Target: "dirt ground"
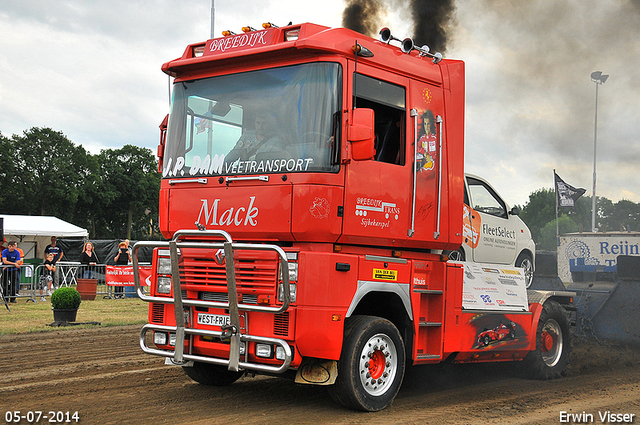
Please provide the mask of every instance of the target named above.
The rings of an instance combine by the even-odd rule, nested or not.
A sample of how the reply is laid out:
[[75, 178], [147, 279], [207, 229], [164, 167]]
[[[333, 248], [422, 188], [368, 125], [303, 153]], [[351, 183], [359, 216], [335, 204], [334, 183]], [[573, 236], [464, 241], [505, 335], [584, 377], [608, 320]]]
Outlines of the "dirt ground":
[[[634, 414], [633, 423], [640, 423], [640, 349], [575, 342], [570, 376], [556, 381], [532, 381], [515, 377], [512, 369], [498, 365], [444, 365], [413, 367], [408, 370], [401, 391], [392, 406], [379, 413], [365, 413], [346, 410], [333, 402], [324, 388], [299, 385], [283, 379], [267, 377], [245, 377], [227, 388], [206, 387], [195, 383], [185, 376], [180, 368], [165, 366], [161, 358], [144, 354], [138, 345], [139, 325], [0, 336], [0, 424], [7, 420], [6, 412], [20, 410], [22, 415], [39, 410], [49, 417], [50, 411], [77, 412], [82, 424], [185, 424], [280, 423], [348, 424], [359, 423], [412, 424], [561, 424], [561, 412], [593, 414], [593, 423], [600, 423], [599, 412]], [[25, 418], [18, 423], [29, 423]]]

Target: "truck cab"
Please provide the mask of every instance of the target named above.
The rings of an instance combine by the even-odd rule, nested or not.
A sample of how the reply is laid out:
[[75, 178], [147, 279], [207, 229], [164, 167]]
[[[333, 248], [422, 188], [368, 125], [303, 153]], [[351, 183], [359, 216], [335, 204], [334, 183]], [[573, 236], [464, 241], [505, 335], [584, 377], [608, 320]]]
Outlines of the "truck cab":
[[[134, 268], [140, 247], [154, 246], [150, 294], [144, 294], [135, 272], [137, 294], [149, 304], [149, 323], [142, 328], [139, 342], [145, 352], [166, 358], [166, 363], [181, 366], [189, 377], [206, 385], [229, 385], [247, 372], [286, 376], [292, 374], [298, 383], [326, 385], [332, 397], [344, 406], [372, 412], [389, 406], [400, 389], [406, 364], [508, 360], [521, 360], [536, 347], [537, 321], [548, 295], [542, 294], [530, 312], [520, 270], [495, 270], [497, 278], [515, 287], [465, 297], [463, 281], [475, 272], [439, 253], [457, 249], [463, 244], [464, 142], [464, 62], [436, 55], [406, 39], [400, 43], [385, 27], [378, 41], [344, 28], [329, 28], [308, 23], [277, 28], [272, 25], [189, 45], [182, 56], [161, 66], [173, 80], [171, 107], [158, 151], [162, 176], [160, 195], [160, 226], [166, 242], [138, 242], [134, 247]], [[565, 325], [554, 310], [553, 321], [561, 324], [547, 331], [547, 350], [552, 350], [542, 369], [557, 375], [567, 364]], [[506, 321], [513, 323], [514, 337], [485, 347], [477, 344], [482, 325], [492, 329]], [[472, 296], [482, 307], [480, 313], [466, 303]]]

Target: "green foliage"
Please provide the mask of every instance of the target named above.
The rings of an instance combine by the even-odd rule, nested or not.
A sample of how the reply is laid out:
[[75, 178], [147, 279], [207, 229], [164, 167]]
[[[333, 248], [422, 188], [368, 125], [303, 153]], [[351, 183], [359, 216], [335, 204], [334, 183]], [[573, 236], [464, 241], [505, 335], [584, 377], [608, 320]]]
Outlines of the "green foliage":
[[[520, 215], [531, 231], [537, 249], [548, 250], [555, 250], [557, 245], [556, 236], [555, 207], [555, 193], [553, 189], [542, 188], [530, 194], [529, 201], [524, 207]], [[640, 231], [640, 204], [627, 200], [621, 200], [614, 204], [611, 200], [603, 197], [597, 197], [596, 226], [599, 232], [632, 231]], [[559, 215], [559, 235], [578, 232], [590, 232], [592, 223], [592, 197], [584, 196], [576, 200], [576, 205], [572, 208], [560, 208]]]
[[34, 128], [8, 138], [0, 134], [0, 161], [3, 165], [0, 173], [0, 213], [11, 214], [55, 216], [87, 229], [91, 239], [131, 239], [144, 240], [161, 238], [158, 228], [158, 204], [161, 175], [157, 172], [157, 162], [151, 150], [130, 145], [114, 150], [103, 150], [97, 155], [91, 155], [81, 146], [76, 146], [63, 134], [48, 128]]
[[71, 287], [61, 287], [53, 292], [51, 296], [51, 304], [54, 309], [76, 309], [80, 307], [81, 301], [81, 297], [79, 292], [75, 288]]
[[528, 203], [523, 208], [519, 216], [527, 225], [532, 233], [532, 237], [537, 245], [541, 239], [541, 231], [547, 223], [555, 219], [555, 192], [551, 189], [546, 189], [542, 188], [530, 194]]
[[[539, 240], [536, 240], [536, 250], [556, 250], [557, 246], [556, 231], [556, 220], [554, 219], [546, 224], [541, 230], [541, 235]], [[558, 220], [559, 234], [574, 233], [579, 230], [575, 222], [569, 217], [563, 214]]]

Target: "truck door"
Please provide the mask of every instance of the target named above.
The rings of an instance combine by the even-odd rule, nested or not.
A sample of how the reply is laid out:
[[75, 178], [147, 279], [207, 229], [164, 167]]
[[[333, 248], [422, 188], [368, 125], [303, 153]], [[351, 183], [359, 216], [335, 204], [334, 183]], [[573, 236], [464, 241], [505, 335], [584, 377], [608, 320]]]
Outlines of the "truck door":
[[402, 239], [406, 239], [411, 216], [412, 179], [411, 164], [407, 162], [406, 130], [407, 124], [406, 90], [408, 79], [359, 64], [354, 82], [352, 66], [350, 70], [348, 80], [351, 87], [347, 92], [350, 97], [355, 87], [355, 104], [357, 108], [369, 108], [374, 110], [375, 116], [376, 153], [373, 160], [351, 161], [346, 167], [343, 235], [340, 241], [354, 243], [371, 244], [376, 239], [375, 243], [383, 243], [390, 247], [400, 243]]

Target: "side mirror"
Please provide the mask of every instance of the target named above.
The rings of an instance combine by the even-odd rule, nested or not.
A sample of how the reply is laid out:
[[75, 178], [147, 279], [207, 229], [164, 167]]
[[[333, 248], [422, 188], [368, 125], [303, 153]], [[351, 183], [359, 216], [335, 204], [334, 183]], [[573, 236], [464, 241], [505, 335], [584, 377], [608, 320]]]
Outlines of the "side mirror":
[[163, 120], [159, 127], [160, 129], [160, 142], [157, 148], [158, 166], [158, 173], [162, 173], [164, 151], [166, 140], [167, 131], [169, 115], [167, 114]]
[[512, 215], [518, 216], [520, 213], [521, 212], [519, 207], [515, 206], [510, 210], [509, 214]]
[[373, 109], [359, 108], [352, 111], [352, 116], [351, 123], [348, 129], [348, 141], [351, 143], [352, 159], [356, 161], [367, 160], [372, 160], [375, 156], [375, 136], [374, 132], [375, 118]]

